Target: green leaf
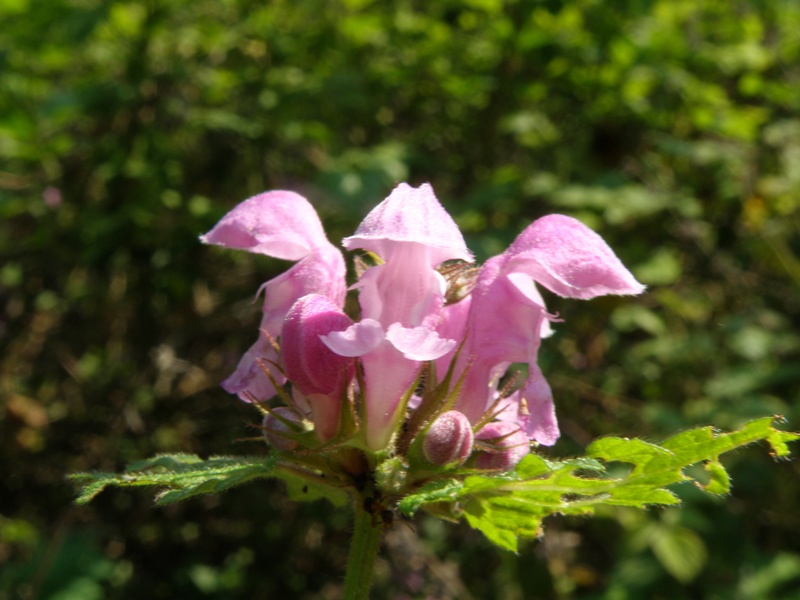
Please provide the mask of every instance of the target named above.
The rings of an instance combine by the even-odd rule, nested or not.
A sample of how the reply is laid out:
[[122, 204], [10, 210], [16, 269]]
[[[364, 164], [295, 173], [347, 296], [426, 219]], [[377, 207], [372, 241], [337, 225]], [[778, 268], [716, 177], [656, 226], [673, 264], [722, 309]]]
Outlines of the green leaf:
[[[559, 462], [549, 461], [533, 453], [524, 458], [512, 474], [494, 475], [479, 474], [467, 476], [461, 484], [456, 480], [427, 485], [399, 503], [399, 510], [410, 515], [421, 507], [441, 513], [443, 503], [449, 503], [451, 517], [463, 515], [471, 526], [482, 531], [492, 542], [516, 552], [519, 539], [537, 537], [544, 517], [553, 514], [590, 514], [599, 506], [628, 506], [642, 508], [652, 505], [679, 504], [679, 499], [668, 487], [694, 478], [685, 475], [685, 468], [703, 462], [708, 480], [702, 488], [711, 493], [724, 494], [730, 491], [729, 477], [719, 460], [720, 454], [764, 439], [772, 446], [775, 457], [788, 455], [787, 442], [798, 439], [798, 435], [773, 428], [774, 418], [764, 418], [749, 423], [734, 433], [716, 433], [710, 426], [682, 432], [657, 445], [640, 440], [610, 437], [597, 440], [588, 447], [586, 457]], [[685, 534], [663, 541], [659, 557], [679, 580], [689, 581], [704, 562], [703, 551]], [[677, 559], [690, 545], [692, 560]], [[620, 474], [614, 463], [623, 463], [630, 467]]]
[[197, 495], [220, 493], [232, 487], [258, 478], [273, 477], [282, 479], [289, 484], [290, 495], [296, 500], [313, 500], [325, 496], [336, 504], [343, 502], [346, 497], [345, 492], [319, 483], [311, 472], [307, 474], [279, 464], [277, 453], [266, 457], [240, 456], [213, 456], [205, 460], [195, 455], [185, 454], [163, 454], [132, 464], [122, 474], [93, 472], [72, 474], [68, 477], [79, 487], [78, 505], [88, 503], [108, 486], [123, 487], [152, 486], [162, 489], [156, 494], [156, 504], [162, 505], [186, 499]]
[[231, 487], [256, 478], [275, 476], [276, 455], [266, 457], [245, 457], [215, 456], [205, 460], [195, 455], [185, 454], [163, 454], [132, 464], [122, 474], [92, 472], [72, 474], [68, 477], [79, 486], [80, 493], [75, 503], [85, 504], [109, 486], [123, 487], [152, 486], [163, 488], [156, 496], [156, 503], [161, 505], [185, 499], [196, 495], [210, 493], [219, 493]]
[[326, 499], [337, 507], [345, 505], [348, 499], [348, 493], [340, 487], [328, 484], [316, 476], [307, 476], [301, 472], [284, 469], [278, 469], [272, 474], [286, 483], [289, 498], [294, 501], [305, 502]]
[[443, 502], [451, 502], [457, 499], [458, 493], [463, 486], [462, 482], [454, 479], [444, 479], [442, 480], [436, 480], [422, 487], [413, 494], [405, 496], [398, 504], [398, 509], [406, 515], [411, 516], [424, 504]]

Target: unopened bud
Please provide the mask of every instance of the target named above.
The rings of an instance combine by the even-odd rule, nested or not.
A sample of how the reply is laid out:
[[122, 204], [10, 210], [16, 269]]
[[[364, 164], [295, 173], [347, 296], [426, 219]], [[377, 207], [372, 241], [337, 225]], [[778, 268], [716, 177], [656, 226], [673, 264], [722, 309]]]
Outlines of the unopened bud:
[[454, 465], [458, 466], [464, 463], [471, 453], [474, 439], [472, 428], [468, 418], [462, 413], [458, 411], [448, 411], [438, 416], [426, 432], [422, 446], [423, 454], [428, 461], [437, 466]]
[[[297, 448], [299, 444], [292, 436], [297, 433], [300, 425], [300, 418], [293, 410], [288, 407], [282, 406], [271, 410], [263, 419], [263, 430], [265, 438], [268, 444], [280, 451], [291, 451]], [[298, 429], [294, 428], [288, 423], [298, 423]]]
[[306, 398], [311, 408], [316, 432], [320, 441], [327, 442], [334, 438], [339, 430], [342, 396], [354, 373], [354, 363], [352, 358], [341, 356], [331, 351], [320, 338], [331, 333], [345, 330], [353, 323], [332, 300], [321, 295], [310, 294], [301, 298], [291, 307], [284, 321], [281, 338], [281, 348], [286, 375], [291, 382]]
[[481, 469], [507, 471], [513, 469], [520, 460], [530, 452], [530, 444], [528, 436], [522, 431], [517, 423], [506, 421], [495, 421], [484, 426], [475, 436], [477, 440], [482, 440], [486, 449], [479, 454], [475, 462], [475, 466]]

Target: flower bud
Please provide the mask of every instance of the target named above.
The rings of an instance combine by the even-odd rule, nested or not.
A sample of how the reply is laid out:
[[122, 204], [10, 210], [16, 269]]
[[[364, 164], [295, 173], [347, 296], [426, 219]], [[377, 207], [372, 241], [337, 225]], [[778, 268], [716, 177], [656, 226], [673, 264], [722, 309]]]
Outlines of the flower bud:
[[281, 351], [287, 377], [306, 399], [311, 408], [318, 438], [323, 442], [329, 441], [338, 433], [342, 396], [354, 372], [353, 359], [335, 354], [319, 338], [335, 331], [342, 331], [352, 325], [352, 321], [328, 298], [320, 295], [310, 294], [299, 299], [290, 309], [284, 322], [281, 340]]
[[438, 416], [431, 425], [425, 434], [422, 446], [423, 454], [428, 461], [437, 466], [453, 465], [458, 466], [464, 463], [471, 453], [474, 437], [470, 422], [463, 413], [456, 411], [448, 411]]
[[299, 443], [295, 440], [290, 436], [298, 432], [287, 423], [287, 422], [300, 424], [300, 418], [293, 410], [288, 407], [282, 406], [272, 410], [264, 416], [263, 423], [263, 430], [264, 436], [268, 444], [280, 451], [291, 451], [297, 448]]
[[518, 424], [507, 421], [494, 421], [485, 426], [475, 435], [476, 439], [484, 441], [489, 448], [479, 454], [475, 462], [475, 466], [481, 469], [507, 471], [513, 469], [520, 460], [530, 452], [530, 442], [528, 436], [520, 428]]

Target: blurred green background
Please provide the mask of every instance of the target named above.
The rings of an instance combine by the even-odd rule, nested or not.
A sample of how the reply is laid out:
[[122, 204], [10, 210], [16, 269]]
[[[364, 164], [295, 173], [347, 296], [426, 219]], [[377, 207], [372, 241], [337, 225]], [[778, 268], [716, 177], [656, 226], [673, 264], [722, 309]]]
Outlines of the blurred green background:
[[[262, 483], [168, 509], [153, 509], [150, 493], [107, 491], [89, 507], [75, 508], [64, 474], [86, 469], [113, 470], [157, 452], [247, 453], [267, 451], [254, 437], [255, 412], [217, 387], [255, 338], [260, 308], [251, 299], [259, 284], [286, 268], [286, 263], [203, 246], [196, 239], [236, 203], [265, 189], [288, 188], [309, 196], [337, 244], [398, 181], [431, 182], [481, 260], [501, 251], [532, 219], [556, 211], [578, 217], [601, 233], [650, 291], [640, 298], [602, 298], [588, 303], [547, 296], [549, 306], [566, 320], [543, 346], [540, 362], [553, 386], [563, 437], [548, 454], [573, 455], [598, 435], [640, 436], [653, 441], [695, 424], [734, 428], [753, 417], [779, 413], [800, 428], [800, 5], [794, 0], [465, 0], [375, 2], [367, 0], [185, 0], [125, 2], [94, 0], [2, 0], [0, 9], [0, 592], [4, 599], [275, 598], [338, 598], [348, 538], [349, 515], [324, 503], [295, 506], [285, 501], [280, 483]], [[594, 519], [550, 519], [543, 540], [527, 544], [518, 556], [494, 549], [476, 531], [420, 518], [390, 530], [378, 572], [374, 598], [557, 599], [800, 599], [800, 479], [796, 462], [775, 462], [761, 446], [726, 457], [735, 485], [729, 498], [706, 497], [690, 486], [677, 490], [686, 501], [683, 510], [609, 511]]]

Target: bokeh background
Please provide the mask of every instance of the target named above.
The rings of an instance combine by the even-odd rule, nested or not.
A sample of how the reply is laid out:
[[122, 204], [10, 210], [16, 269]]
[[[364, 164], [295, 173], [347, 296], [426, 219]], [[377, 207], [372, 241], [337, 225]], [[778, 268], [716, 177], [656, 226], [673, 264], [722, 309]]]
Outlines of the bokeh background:
[[[281, 483], [264, 482], [167, 509], [155, 509], [147, 491], [107, 491], [88, 507], [75, 508], [64, 474], [87, 469], [112, 470], [157, 452], [260, 453], [254, 411], [217, 387], [255, 338], [260, 308], [251, 300], [258, 285], [287, 267], [287, 263], [199, 245], [197, 238], [239, 201], [265, 189], [290, 188], [310, 197], [334, 241], [351, 233], [362, 217], [400, 181], [431, 183], [481, 261], [503, 249], [532, 219], [556, 211], [576, 216], [601, 233], [649, 290], [643, 297], [572, 301], [546, 296], [565, 321], [543, 346], [540, 362], [553, 386], [563, 437], [548, 455], [571, 456], [600, 435], [640, 436], [653, 442], [695, 424], [734, 428], [753, 417], [780, 413], [800, 429], [800, 5], [794, 0], [456, 0], [379, 2], [367, 0], [180, 0], [162, 1], [2, 0], [0, 18], [0, 599], [338, 598], [349, 533], [349, 515], [324, 503], [294, 505], [284, 500]], [[735, 480], [732, 495], [719, 499], [682, 486], [683, 510], [605, 511], [596, 519], [550, 518], [544, 539], [526, 544], [518, 556], [498, 550], [465, 525], [449, 526], [422, 517], [393, 526], [378, 568], [375, 598], [554, 599], [800, 599], [800, 480], [797, 462], [775, 462], [762, 446], [724, 458]]]

